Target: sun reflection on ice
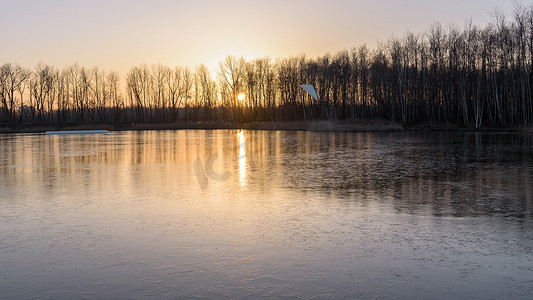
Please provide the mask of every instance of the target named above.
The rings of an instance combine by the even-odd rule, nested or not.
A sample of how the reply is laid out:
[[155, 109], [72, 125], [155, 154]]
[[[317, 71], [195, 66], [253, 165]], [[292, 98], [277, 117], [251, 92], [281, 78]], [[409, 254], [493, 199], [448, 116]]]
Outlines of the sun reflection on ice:
[[240, 130], [238, 134], [239, 150], [239, 181], [241, 186], [246, 186], [246, 163], [245, 148], [245, 144], [244, 131]]

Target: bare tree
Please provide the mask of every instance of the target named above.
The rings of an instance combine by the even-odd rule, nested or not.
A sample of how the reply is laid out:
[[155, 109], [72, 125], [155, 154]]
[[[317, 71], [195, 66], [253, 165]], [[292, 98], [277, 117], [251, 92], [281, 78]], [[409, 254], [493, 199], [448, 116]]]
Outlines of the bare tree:
[[241, 92], [243, 76], [244, 60], [243, 58], [238, 59], [233, 56], [227, 56], [225, 60], [219, 64], [219, 68], [218, 77], [221, 89], [226, 97], [222, 100], [225, 106], [232, 108], [232, 112], [231, 116], [233, 122], [234, 121], [233, 108], [237, 106], [237, 95]]
[[14, 121], [16, 116], [17, 109], [15, 109], [15, 92], [21, 90], [21, 85], [25, 84], [25, 82], [29, 75], [27, 71], [21, 66], [18, 64], [5, 63], [7, 64], [0, 66], [0, 99], [2, 103], [6, 116], [10, 121]]

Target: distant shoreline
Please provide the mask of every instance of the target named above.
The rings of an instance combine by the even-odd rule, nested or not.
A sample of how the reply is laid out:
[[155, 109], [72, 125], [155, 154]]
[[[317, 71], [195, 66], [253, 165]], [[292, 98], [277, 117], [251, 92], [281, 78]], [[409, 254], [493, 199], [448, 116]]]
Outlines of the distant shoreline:
[[185, 130], [189, 129], [208, 130], [226, 129], [263, 130], [301, 131], [320, 132], [387, 132], [410, 131], [443, 131], [466, 132], [504, 132], [533, 133], [533, 127], [499, 128], [471, 128], [447, 126], [427, 126], [423, 125], [415, 126], [404, 126], [398, 123], [382, 120], [370, 120], [368, 121], [298, 121], [276, 122], [234, 123], [210, 122], [187, 122], [165, 123], [144, 123], [100, 124], [36, 125], [29, 124], [15, 127], [0, 126], [0, 134], [21, 133], [42, 133], [53, 130], [100, 130], [123, 131], [162, 130]]

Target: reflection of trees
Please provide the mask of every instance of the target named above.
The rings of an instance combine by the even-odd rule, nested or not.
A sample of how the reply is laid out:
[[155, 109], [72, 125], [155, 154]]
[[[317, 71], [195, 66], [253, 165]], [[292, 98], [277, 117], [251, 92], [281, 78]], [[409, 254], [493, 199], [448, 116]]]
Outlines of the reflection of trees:
[[[309, 195], [332, 195], [349, 203], [381, 202], [394, 205], [397, 210], [415, 213], [422, 209], [431, 208], [434, 214], [459, 216], [493, 213], [527, 217], [532, 205], [533, 149], [533, 137], [529, 135], [481, 133], [328, 133], [262, 131], [245, 131], [247, 186], [267, 193], [281, 189], [293, 190]], [[200, 158], [204, 161], [210, 157], [218, 156], [213, 167], [218, 172], [230, 171], [237, 175], [239, 144], [234, 131], [145, 131], [121, 133], [103, 136], [0, 136], [0, 176], [9, 180], [21, 180], [20, 186], [42, 185], [50, 187], [57, 186], [65, 188], [71, 186], [96, 187], [128, 184], [132, 187], [153, 184], [173, 186], [184, 183], [197, 185], [191, 169], [195, 159]]]
[[[28, 181], [22, 185], [14, 183], [16, 187], [25, 186], [30, 190], [36, 187], [59, 191], [70, 187], [92, 189], [111, 188], [115, 187], [134, 190], [147, 185], [158, 185], [164, 189], [179, 186], [196, 187], [197, 183], [191, 168], [195, 159], [200, 158], [205, 162], [216, 156], [220, 157], [212, 162], [212, 170], [219, 173], [230, 172], [235, 173], [239, 145], [234, 131], [144, 131], [117, 133], [111, 135], [19, 136], [6, 136], [0, 144], [0, 177], [16, 180]], [[249, 144], [258, 145], [256, 141]]]
[[348, 201], [392, 201], [398, 210], [415, 212], [426, 206], [431, 207], [435, 214], [452, 215], [473, 215], [481, 213], [502, 213], [521, 216], [528, 211], [525, 206], [531, 206], [531, 177], [533, 173], [533, 163], [531, 159], [533, 138], [527, 135], [491, 134], [466, 134], [462, 135], [446, 134], [407, 134], [400, 136], [396, 134], [309, 134], [309, 140], [293, 139], [294, 145], [285, 148], [287, 157], [283, 160], [284, 180], [285, 186], [315, 193], [333, 193], [344, 198]]

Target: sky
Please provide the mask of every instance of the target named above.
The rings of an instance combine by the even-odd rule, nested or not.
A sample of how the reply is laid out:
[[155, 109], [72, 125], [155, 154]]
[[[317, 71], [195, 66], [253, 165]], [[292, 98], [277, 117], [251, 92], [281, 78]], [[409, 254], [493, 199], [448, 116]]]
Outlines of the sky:
[[[446, 26], [453, 24], [463, 27], [470, 18], [474, 24], [484, 26], [491, 18], [491, 12], [497, 7], [511, 16], [514, 5], [512, 0], [377, 0], [371, 1], [349, 0], [246, 0], [181, 1], [159, 0], [142, 1], [128, 0], [0, 0], [0, 63], [15, 62], [32, 68], [40, 62], [52, 65], [59, 68], [76, 63], [87, 67], [98, 66], [106, 70], [115, 70], [125, 74], [131, 67], [145, 63], [149, 64], [160, 63], [170, 66], [184, 66], [193, 68], [203, 62], [214, 72], [220, 62], [228, 55], [242, 56], [247, 60], [259, 57], [283, 58], [304, 53], [310, 58], [366, 44], [371, 47], [394, 36], [401, 36], [407, 31], [422, 32], [437, 21]], [[532, 5], [533, 0], [522, 0], [523, 5]]]

